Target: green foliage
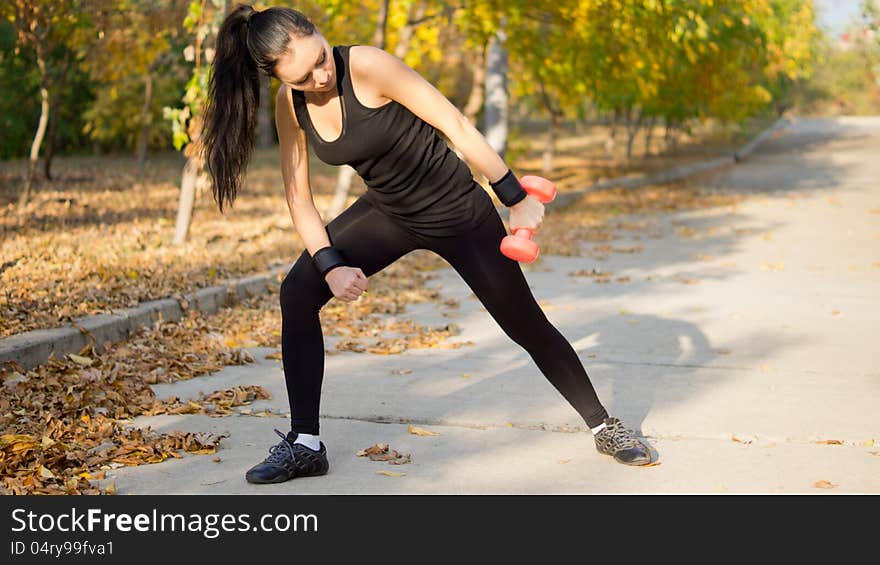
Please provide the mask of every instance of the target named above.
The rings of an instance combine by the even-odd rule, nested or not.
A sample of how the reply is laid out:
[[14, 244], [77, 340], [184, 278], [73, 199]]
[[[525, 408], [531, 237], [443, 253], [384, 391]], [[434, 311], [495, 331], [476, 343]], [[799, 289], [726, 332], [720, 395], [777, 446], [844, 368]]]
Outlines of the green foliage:
[[[414, 28], [405, 61], [462, 103], [468, 94], [467, 52], [481, 49], [503, 26], [510, 63], [509, 83], [518, 114], [546, 114], [548, 108], [567, 119], [582, 117], [587, 103], [602, 112], [645, 118], [656, 117], [681, 125], [692, 119], [717, 119], [723, 122], [738, 122], [767, 111], [779, 112], [814, 97], [844, 97], [849, 91], [871, 93], [870, 76], [858, 76], [856, 55], [830, 54], [820, 43], [812, 0], [474, 0], [453, 4], [440, 0], [396, 0], [389, 5], [386, 50], [393, 51], [418, 2], [424, 2], [423, 21]], [[58, 133], [62, 146], [86, 146], [95, 140], [108, 149], [133, 147], [141, 129], [145, 73], [152, 72], [154, 92], [149, 111], [152, 146], [173, 146], [190, 154], [200, 123], [216, 35], [230, 2], [222, 0], [102, 0], [85, 4], [64, 0], [72, 9], [58, 17], [57, 27], [75, 56], [63, 96]], [[23, 156], [39, 116], [38, 73], [32, 48], [18, 43], [7, 12], [0, 6], [0, 86], [5, 94], [0, 103], [0, 157]], [[380, 0], [279, 0], [271, 5], [287, 5], [307, 14], [331, 43], [372, 43]], [[878, 23], [876, 0], [864, 0], [866, 24]], [[818, 63], [834, 67], [816, 72]], [[53, 52], [52, 67], [62, 52]], [[878, 59], [868, 59], [870, 69]], [[48, 6], [50, 0], [34, 0]]]
[[191, 43], [184, 48], [185, 59], [193, 62], [192, 74], [185, 86], [181, 109], [168, 106], [163, 107], [163, 117], [171, 122], [172, 142], [177, 151], [184, 150], [187, 156], [191, 156], [191, 141], [197, 137], [201, 124], [201, 117], [207, 94], [207, 85], [211, 68], [210, 63], [213, 53], [213, 45], [218, 31], [225, 16], [225, 0], [212, 0], [204, 2], [193, 0], [189, 5], [187, 14], [183, 21], [183, 27], [190, 35]]
[[[0, 93], [0, 127], [3, 133], [0, 137], [0, 159], [19, 158], [27, 154], [33, 139], [40, 112], [40, 98], [39, 94], [40, 74], [34, 61], [36, 56], [33, 47], [26, 45], [16, 45], [15, 33], [8, 21], [0, 21]], [[84, 123], [83, 114], [92, 102], [93, 97], [88, 74], [78, 65], [71, 63], [64, 86], [61, 90], [57, 115], [50, 116], [50, 120], [57, 120], [56, 145], [58, 149], [69, 148], [75, 150], [87, 144], [87, 137], [82, 130]], [[64, 56], [64, 46], [59, 46], [50, 53], [48, 65], [52, 74]]]
[[36, 126], [36, 117], [39, 113], [39, 97], [38, 90], [40, 78], [36, 66], [31, 62], [34, 58], [28, 49], [24, 49], [15, 54], [15, 32], [8, 22], [0, 20], [0, 92], [4, 92], [0, 99], [0, 126], [4, 134], [0, 137], [0, 158], [5, 159], [22, 156], [26, 152], [33, 135], [33, 131]]
[[[99, 142], [102, 146], [132, 149], [136, 146], [142, 125], [141, 120], [145, 86], [143, 77], [133, 75], [125, 80], [96, 88], [96, 97], [94, 102], [83, 115], [85, 122], [83, 129], [92, 139]], [[169, 148], [169, 138], [171, 134], [171, 126], [163, 118], [163, 107], [175, 103], [183, 83], [179, 73], [160, 72], [155, 73], [153, 80], [154, 93], [148, 117], [150, 125], [148, 146], [156, 148]]]

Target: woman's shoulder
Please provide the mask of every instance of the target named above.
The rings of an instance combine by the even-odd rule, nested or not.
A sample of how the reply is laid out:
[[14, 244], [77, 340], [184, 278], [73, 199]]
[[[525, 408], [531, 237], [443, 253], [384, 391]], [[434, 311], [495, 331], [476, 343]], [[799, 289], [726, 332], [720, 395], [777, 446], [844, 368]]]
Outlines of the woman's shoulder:
[[378, 71], [382, 68], [384, 59], [393, 56], [383, 49], [370, 45], [353, 44], [347, 46], [349, 55], [349, 65], [353, 71], [362, 74]]
[[357, 96], [368, 107], [380, 107], [391, 100], [379, 92], [373, 79], [377, 74], [382, 72], [388, 57], [393, 56], [376, 46], [355, 44], [349, 46], [349, 53], [348, 62], [350, 74], [350, 80], [357, 82]]

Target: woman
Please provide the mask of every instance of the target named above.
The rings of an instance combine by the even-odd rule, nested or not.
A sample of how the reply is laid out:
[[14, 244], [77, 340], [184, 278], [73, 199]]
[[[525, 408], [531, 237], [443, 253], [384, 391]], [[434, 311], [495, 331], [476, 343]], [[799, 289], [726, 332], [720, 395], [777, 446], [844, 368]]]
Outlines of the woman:
[[[291, 410], [291, 431], [270, 449], [269, 457], [246, 472], [251, 483], [275, 483], [301, 476], [325, 474], [329, 469], [326, 447], [319, 439], [319, 406], [325, 354], [318, 310], [332, 297], [349, 303], [368, 290], [368, 277], [415, 249], [429, 249], [444, 258], [464, 279], [506, 334], [529, 353], [545, 376], [574, 407], [593, 431], [596, 449], [624, 464], [641, 465], [651, 462], [648, 448], [603, 408], [573, 348], [546, 317], [533, 296], [518, 263], [504, 256], [498, 248], [507, 232], [488, 195], [474, 179], [468, 167], [435, 132], [439, 128], [488, 179], [502, 203], [510, 207], [510, 227], [540, 227], [544, 213], [544, 204], [524, 191], [515, 176], [479, 133], [441, 93], [399, 59], [371, 45], [331, 46], [304, 15], [293, 9], [275, 7], [260, 12], [241, 4], [226, 17], [219, 31], [203, 134], [206, 161], [218, 206], [233, 202], [252, 151], [261, 71], [282, 81], [276, 101], [276, 126], [279, 134], [283, 180], [291, 218], [306, 247], [282, 282], [281, 291], [283, 367]], [[307, 146], [311, 142], [318, 157], [331, 165], [351, 164], [363, 178], [369, 190], [324, 228], [310, 193]]]

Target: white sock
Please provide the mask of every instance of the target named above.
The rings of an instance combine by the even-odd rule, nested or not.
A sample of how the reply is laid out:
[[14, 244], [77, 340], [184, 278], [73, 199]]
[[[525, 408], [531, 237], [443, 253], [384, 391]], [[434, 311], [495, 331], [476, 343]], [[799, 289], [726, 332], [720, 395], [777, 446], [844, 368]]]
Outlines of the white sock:
[[599, 425], [593, 428], [591, 428], [591, 430], [594, 436], [607, 427], [605, 423], [604, 422]]
[[294, 443], [298, 443], [306, 446], [314, 451], [320, 451], [320, 442], [319, 435], [314, 435], [299, 433]]

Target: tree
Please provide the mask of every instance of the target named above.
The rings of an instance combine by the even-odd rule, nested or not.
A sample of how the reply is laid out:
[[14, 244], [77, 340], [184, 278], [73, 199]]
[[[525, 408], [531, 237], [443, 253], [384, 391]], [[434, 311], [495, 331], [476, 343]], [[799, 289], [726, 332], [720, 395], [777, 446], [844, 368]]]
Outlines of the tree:
[[203, 121], [203, 112], [207, 90], [211, 59], [214, 53], [213, 44], [226, 13], [227, 4], [226, 0], [197, 0], [192, 2], [182, 26], [194, 36], [193, 42], [184, 49], [185, 58], [194, 63], [192, 74], [182, 98], [183, 108], [165, 108], [165, 116], [172, 121], [172, 140], [176, 149], [182, 150], [187, 159], [182, 174], [180, 195], [173, 244], [182, 245], [187, 239], [193, 215], [197, 186], [208, 182], [203, 169], [204, 161], [199, 140]]
[[97, 24], [99, 28], [84, 64], [95, 83], [96, 99], [86, 113], [86, 128], [93, 140], [122, 144], [133, 149], [140, 165], [144, 164], [159, 104], [167, 102], [165, 93], [174, 88], [181, 80], [175, 68], [178, 55], [172, 51], [172, 46], [179, 40], [181, 20], [186, 9], [187, 0], [107, 0], [109, 11]]
[[[19, 46], [29, 46], [34, 49], [40, 80], [40, 115], [29, 153], [28, 166], [24, 185], [17, 205], [21, 211], [30, 199], [40, 150], [46, 131], [50, 116], [51, 100], [50, 95], [57, 86], [58, 74], [51, 71], [50, 64], [50, 56], [56, 48], [71, 49], [71, 43], [79, 29], [88, 21], [84, 13], [84, 2], [73, 0], [7, 0], [0, 8], [3, 15], [15, 28]], [[66, 61], [63, 75], [69, 62], [69, 54], [64, 57]]]

